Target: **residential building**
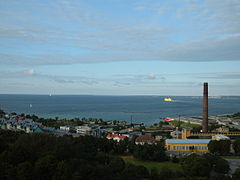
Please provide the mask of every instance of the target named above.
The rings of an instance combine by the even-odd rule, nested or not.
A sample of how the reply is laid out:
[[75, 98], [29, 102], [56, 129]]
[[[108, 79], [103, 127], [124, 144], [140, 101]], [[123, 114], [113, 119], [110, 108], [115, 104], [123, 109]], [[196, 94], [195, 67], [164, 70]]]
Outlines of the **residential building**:
[[109, 134], [105, 137], [108, 139], [111, 139], [116, 141], [119, 142], [122, 140], [126, 139], [128, 137], [126, 136], [125, 136], [117, 134]]
[[156, 144], [156, 141], [154, 137], [149, 135], [142, 135], [138, 137], [137, 137], [135, 141], [135, 144], [139, 145], [138, 144], [142, 145], [147, 144]]

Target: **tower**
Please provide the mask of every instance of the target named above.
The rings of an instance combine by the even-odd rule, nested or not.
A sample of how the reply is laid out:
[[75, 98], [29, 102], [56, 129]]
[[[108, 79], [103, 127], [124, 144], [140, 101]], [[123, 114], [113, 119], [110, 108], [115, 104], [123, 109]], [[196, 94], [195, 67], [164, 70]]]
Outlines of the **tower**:
[[203, 116], [202, 114], [203, 118], [202, 123], [202, 128], [203, 132], [208, 132], [208, 83], [206, 82], [204, 82], [203, 93]]

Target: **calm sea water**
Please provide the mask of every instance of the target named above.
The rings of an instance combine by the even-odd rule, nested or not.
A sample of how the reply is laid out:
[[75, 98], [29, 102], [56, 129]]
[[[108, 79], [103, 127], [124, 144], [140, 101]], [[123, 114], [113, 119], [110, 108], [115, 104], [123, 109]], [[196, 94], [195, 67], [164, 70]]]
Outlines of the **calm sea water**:
[[[0, 95], [0, 108], [7, 112], [13, 112], [29, 114], [35, 114], [41, 117], [50, 117], [54, 118], [56, 117], [70, 119], [76, 117], [88, 117], [101, 118], [105, 120], [124, 120], [130, 122], [132, 117], [132, 122], [142, 122], [148, 125], [160, 121], [160, 118], [165, 117], [169, 117], [188, 116], [186, 117], [200, 116], [202, 112], [202, 97], [171, 97], [176, 101], [172, 102], [165, 102], [162, 100], [166, 97], [154, 96], [98, 96], [76, 95], [51, 95], [53, 96], [45, 95]], [[240, 96], [229, 96], [227, 97], [209, 98], [209, 115], [214, 115], [232, 113], [240, 112]]]

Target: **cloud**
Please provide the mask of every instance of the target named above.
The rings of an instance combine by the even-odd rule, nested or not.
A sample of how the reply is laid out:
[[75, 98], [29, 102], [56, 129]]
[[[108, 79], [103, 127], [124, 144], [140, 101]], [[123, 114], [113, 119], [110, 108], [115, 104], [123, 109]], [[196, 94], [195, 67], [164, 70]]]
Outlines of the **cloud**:
[[[68, 64], [91, 63], [125, 61], [147, 61], [151, 60], [162, 61], [167, 61], [196, 62], [202, 61], [206, 62], [211, 61], [240, 61], [240, 35], [239, 33], [240, 25], [239, 21], [240, 17], [240, 2], [237, 0], [220, 0], [184, 1], [178, 2], [178, 6], [173, 6], [177, 1], [171, 1], [159, 2], [151, 0], [143, 0], [128, 4], [129, 12], [121, 16], [110, 9], [95, 8], [86, 2], [76, 1], [52, 1], [48, 4], [44, 2], [29, 3], [5, 2], [4, 6], [0, 4], [0, 36], [4, 41], [4, 48], [0, 48], [0, 61], [1, 65], [13, 65], [33, 66], [59, 64]], [[120, 8], [126, 9], [123, 3]], [[37, 24], [34, 22], [41, 22]]]
[[207, 79], [205, 78], [212, 79], [232, 79], [232, 80], [236, 79], [236, 80], [240, 79], [240, 73], [238, 72], [220, 72], [218, 73], [211, 73], [204, 75], [206, 76], [201, 76], [198, 78], [202, 78]]
[[54, 78], [54, 82], [55, 81], [59, 83], [75, 83], [77, 81], [64, 79]]
[[24, 70], [23, 73], [27, 75], [31, 75], [35, 74], [35, 70], [34, 69], [30, 69], [28, 70]]
[[152, 80], [156, 79], [156, 75], [154, 74], [149, 74], [147, 77], [147, 78]]

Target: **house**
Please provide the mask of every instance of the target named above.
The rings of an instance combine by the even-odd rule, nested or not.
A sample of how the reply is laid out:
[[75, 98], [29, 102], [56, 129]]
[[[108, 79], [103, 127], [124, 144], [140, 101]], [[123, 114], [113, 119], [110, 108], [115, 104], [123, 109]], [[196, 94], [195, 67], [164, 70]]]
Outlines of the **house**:
[[90, 135], [98, 137], [101, 135], [100, 126], [92, 124], [85, 124], [87, 125], [79, 126], [74, 127], [76, 128], [76, 132], [79, 134], [84, 135]]
[[[133, 131], [133, 129], [132, 128], [128, 128], [126, 129], [120, 130], [118, 134], [123, 135], [121, 136], [126, 136], [131, 140], [134, 136], [138, 136], [142, 135], [142, 132], [137, 131]], [[116, 134], [115, 132], [114, 134]]]
[[170, 134], [173, 139], [178, 139], [182, 137], [182, 135], [181, 131], [177, 130], [173, 131], [170, 133]]
[[66, 131], [69, 132], [70, 130], [70, 126], [60, 126], [60, 130]]
[[110, 140], [111, 139], [116, 141], [119, 142], [122, 140], [126, 139], [128, 137], [126, 136], [115, 134], [109, 134], [105, 137]]
[[40, 133], [44, 132], [42, 128], [38, 127], [32, 131], [35, 133]]
[[156, 144], [156, 142], [155, 138], [149, 135], [142, 135], [138, 137], [137, 137], [135, 141], [135, 144], [139, 145], [138, 144], [142, 145], [147, 144]]
[[20, 120], [24, 120], [27, 119], [23, 116], [15, 116], [17, 117], [13, 117], [12, 120], [18, 120], [16, 121]]
[[212, 135], [212, 140], [218, 140], [216, 141], [223, 140], [229, 140], [231, 139], [227, 136], [221, 134], [217, 134], [213, 136]]

